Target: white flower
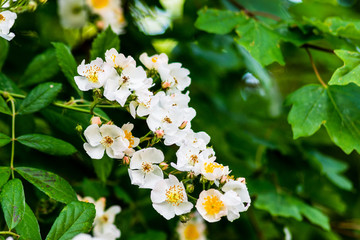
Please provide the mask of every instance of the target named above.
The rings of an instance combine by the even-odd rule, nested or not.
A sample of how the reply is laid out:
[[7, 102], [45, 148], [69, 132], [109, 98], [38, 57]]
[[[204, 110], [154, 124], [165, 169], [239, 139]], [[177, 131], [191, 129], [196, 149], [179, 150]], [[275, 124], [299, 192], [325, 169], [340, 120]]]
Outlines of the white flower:
[[227, 175], [230, 173], [229, 168], [228, 166], [223, 166], [223, 165], [216, 162], [215, 163], [216, 158], [214, 157], [212, 157], [203, 161], [201, 168], [201, 174], [208, 180], [213, 181], [218, 180], [223, 176]]
[[187, 222], [183, 224], [180, 220], [176, 228], [176, 232], [179, 234], [180, 240], [206, 240], [206, 234], [205, 236], [206, 226], [203, 220], [199, 214], [196, 214], [196, 216]]
[[60, 21], [61, 25], [65, 28], [80, 28], [84, 26], [85, 26], [88, 17], [87, 12], [85, 8], [85, 0], [58, 0], [58, 13], [60, 17]]
[[237, 204], [235, 204], [235, 201], [230, 201], [233, 206], [232, 208], [228, 208], [232, 211], [231, 215], [228, 213], [228, 218], [230, 221], [229, 217], [234, 216], [235, 218], [233, 219], [240, 217], [239, 212], [241, 212], [245, 211], [250, 207], [251, 201], [248, 190], [245, 183], [245, 179], [243, 178], [239, 178], [238, 180], [234, 180], [230, 179], [222, 188], [222, 191], [226, 192], [225, 193], [225, 195], [229, 193], [231, 193], [228, 195], [234, 198], [238, 198]]
[[89, 156], [94, 159], [101, 159], [104, 154], [105, 149], [106, 150], [107, 155], [112, 158], [122, 159], [124, 155], [124, 151], [128, 149], [129, 145], [129, 141], [125, 137], [124, 131], [120, 128], [114, 125], [102, 125], [100, 128], [97, 124], [93, 124], [88, 126], [84, 133], [87, 143], [84, 143], [84, 148]]
[[105, 59], [108, 64], [115, 68], [119, 68], [122, 70], [130, 66], [136, 67], [136, 63], [134, 59], [130, 56], [126, 57], [121, 53], [119, 53], [115, 50], [117, 49], [112, 48], [112, 49], [106, 51], [105, 54]]
[[10, 32], [10, 30], [14, 23], [16, 18], [17, 18], [17, 14], [7, 10], [6, 11], [0, 12], [0, 37], [1, 37], [9, 41], [13, 39], [15, 35], [14, 33]]
[[161, 65], [158, 69], [162, 82], [168, 83], [169, 86], [170, 84], [170, 89], [176, 89], [180, 91], [182, 91], [191, 84], [191, 80], [188, 76], [190, 73], [188, 69], [184, 68], [182, 68], [180, 63], [170, 63], [172, 64], [165, 65]]
[[131, 181], [132, 184], [137, 185], [141, 188], [145, 188], [152, 189], [158, 181], [163, 179], [163, 173], [159, 166], [155, 165], [164, 161], [164, 157], [163, 152], [155, 148], [147, 148], [138, 151], [134, 153], [131, 159], [130, 164], [130, 169], [128, 170]]
[[188, 202], [187, 195], [183, 183], [179, 181], [176, 177], [170, 174], [168, 179], [158, 181], [157, 183], [151, 192], [151, 201], [152, 199], [154, 209], [158, 212], [165, 218], [168, 220], [172, 218], [176, 215], [181, 215], [190, 212], [193, 207], [192, 203]]
[[126, 123], [128, 124], [124, 124], [121, 129], [123, 130], [125, 134], [125, 138], [129, 141], [129, 148], [124, 151], [126, 155], [131, 156], [135, 151], [133, 148], [137, 147], [140, 142], [140, 139], [133, 136], [131, 131], [134, 127], [134, 125], [130, 123]]
[[221, 199], [224, 203], [227, 209], [227, 214], [226, 212], [227, 218], [228, 220], [232, 222], [234, 220], [240, 217], [239, 211], [240, 212], [245, 211], [244, 209], [244, 205], [243, 205], [239, 196], [234, 191], [230, 190], [231, 191], [227, 191], [221, 198]]
[[90, 64], [85, 64], [85, 60], [83, 60], [81, 64], [78, 66], [77, 70], [79, 75], [82, 75], [80, 76], [75, 76], [75, 81], [78, 87], [81, 91], [88, 91], [88, 90], [102, 87], [105, 83], [105, 79], [101, 77], [99, 77], [100, 73], [104, 72], [103, 67], [103, 60], [100, 58], [96, 58], [96, 59], [90, 62]]
[[94, 237], [90, 236], [92, 235], [82, 233], [77, 235], [73, 238], [71, 239], [74, 240], [105, 240], [105, 239]]
[[11, 237], [7, 237], [9, 238], [6, 238], [6, 240], [15, 240]]
[[202, 149], [184, 145], [180, 147], [178, 151], [176, 152], [177, 160], [177, 164], [171, 163], [171, 165], [175, 168], [180, 171], [193, 171], [196, 177], [199, 173], [200, 174], [202, 162], [203, 162], [203, 158], [201, 154], [202, 150]]
[[210, 137], [207, 133], [203, 132], [198, 132], [196, 133], [192, 131], [194, 130], [189, 129], [186, 133], [186, 135], [183, 143], [185, 144], [183, 145], [189, 146], [200, 149], [201, 150], [205, 150], [207, 145], [210, 141]]
[[200, 194], [198, 201], [197, 199], [196, 208], [197, 210], [204, 219], [209, 222], [215, 222], [220, 220], [223, 215], [224, 217], [227, 213], [227, 209], [222, 199], [223, 194], [217, 190], [213, 189], [206, 190], [208, 191], [203, 190]]
[[161, 53], [160, 55], [157, 54], [149, 57], [147, 54], [148, 53], [142, 53], [139, 58], [142, 63], [143, 63], [145, 67], [149, 69], [153, 69], [158, 70], [158, 68], [162, 65], [166, 65], [168, 62], [168, 57], [165, 53]]

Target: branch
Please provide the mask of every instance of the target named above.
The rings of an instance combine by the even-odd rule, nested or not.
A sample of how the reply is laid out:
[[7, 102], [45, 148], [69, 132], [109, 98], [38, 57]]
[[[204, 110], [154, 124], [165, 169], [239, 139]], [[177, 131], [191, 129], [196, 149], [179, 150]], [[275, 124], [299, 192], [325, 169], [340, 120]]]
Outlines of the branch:
[[229, 2], [237, 8], [242, 11], [248, 16], [257, 20], [257, 16], [261, 16], [264, 17], [277, 21], [281, 21], [281, 18], [277, 16], [270, 13], [259, 11], [254, 11], [252, 12], [245, 8], [245, 7], [235, 0], [228, 0]]
[[311, 64], [318, 80], [324, 88], [327, 88], [328, 87], [324, 81], [322, 79], [317, 69], [315, 64], [314, 63], [312, 56], [308, 48], [305, 48], [306, 51], [309, 56]]
[[300, 47], [305, 48], [310, 48], [312, 49], [321, 51], [334, 54], [334, 50], [326, 48], [325, 48], [318, 46], [306, 43], [307, 44], [305, 44]]

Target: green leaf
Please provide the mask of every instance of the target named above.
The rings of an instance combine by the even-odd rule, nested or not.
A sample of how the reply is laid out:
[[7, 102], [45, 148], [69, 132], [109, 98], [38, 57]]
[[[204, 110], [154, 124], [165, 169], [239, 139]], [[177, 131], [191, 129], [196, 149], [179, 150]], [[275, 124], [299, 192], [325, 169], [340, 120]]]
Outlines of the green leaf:
[[227, 10], [223, 10], [211, 9], [204, 8], [198, 11], [198, 17], [195, 23], [195, 27], [199, 29], [210, 33], [221, 34], [226, 34], [232, 31], [236, 26], [241, 24], [245, 24], [249, 17], [245, 16], [244, 12], [236, 12]]
[[77, 64], [75, 59], [71, 52], [70, 48], [63, 43], [57, 43], [55, 42], [51, 44], [55, 47], [56, 56], [58, 64], [67, 79], [69, 83], [77, 92], [81, 97], [83, 96], [83, 92], [79, 90], [74, 80], [74, 78], [77, 74]]
[[6, 102], [3, 98], [4, 97], [0, 96], [0, 113], [9, 114], [7, 115], [12, 115], [11, 111], [8, 106]]
[[160, 240], [165, 240], [167, 239], [167, 235], [163, 232], [151, 230], [150, 230], [145, 233], [138, 234], [134, 235], [129, 238], [131, 240], [155, 240], [153, 239]]
[[7, 182], [10, 176], [10, 168], [8, 167], [0, 167], [0, 188]]
[[4, 215], [5, 220], [7, 225], [9, 229], [14, 229], [22, 219], [24, 215], [25, 211], [25, 198], [23, 186], [19, 179], [13, 179], [6, 183], [3, 188], [0, 195], [0, 201]]
[[240, 38], [236, 41], [241, 45], [258, 61], [264, 66], [266, 66], [274, 62], [278, 62], [279, 64], [284, 65], [285, 63], [281, 51], [279, 41], [280, 43], [281, 37], [277, 33], [268, 27], [253, 19], [251, 19], [245, 23], [247, 24], [242, 24], [237, 27], [236, 30], [237, 33]]
[[349, 83], [354, 83], [360, 86], [360, 53], [343, 50], [334, 50], [335, 54], [344, 62], [344, 65], [336, 70], [331, 78], [329, 82], [330, 85], [346, 85]]
[[39, 134], [26, 134], [28, 135], [23, 135], [17, 138], [17, 141], [24, 145], [29, 146], [27, 147], [33, 148], [45, 153], [52, 155], [70, 155], [76, 152], [77, 152], [76, 148], [71, 145], [71, 144], [59, 139], [50, 136]]
[[120, 41], [119, 36], [114, 33], [111, 28], [112, 27], [108, 27], [106, 30], [99, 34], [98, 35], [93, 42], [92, 45], [90, 52], [91, 60], [93, 60], [97, 58], [97, 57], [104, 58], [105, 55], [104, 55], [106, 51], [112, 48], [114, 48], [119, 51], [120, 45]]
[[7, 77], [7, 76], [0, 72], [0, 88], [2, 91], [6, 91], [10, 93], [17, 93], [22, 94], [22, 92], [12, 80]]
[[39, 169], [24, 167], [19, 167], [15, 169], [21, 176], [34, 185], [40, 190], [50, 197], [60, 202], [66, 203], [66, 204], [72, 201], [76, 201], [77, 199], [76, 193], [68, 182], [56, 174]]
[[111, 173], [112, 168], [114, 160], [105, 154], [103, 158], [101, 159], [92, 159], [93, 166], [96, 174], [98, 177], [102, 182], [106, 182], [107, 179]]
[[0, 72], [2, 68], [7, 57], [9, 49], [9, 42], [6, 40], [2, 38], [0, 38]]
[[71, 239], [78, 234], [83, 233], [89, 232], [92, 226], [96, 213], [94, 204], [82, 202], [75, 201], [70, 203], [63, 209], [51, 228], [45, 240], [66, 240]]
[[57, 74], [59, 70], [59, 68], [56, 59], [55, 51], [54, 49], [50, 49], [36, 56], [31, 62], [28, 66], [23, 76], [20, 81], [20, 85], [23, 86], [28, 86], [40, 83], [45, 81], [51, 78]]
[[16, 232], [20, 235], [20, 239], [18, 240], [41, 240], [40, 230], [39, 225], [37, 219], [31, 209], [26, 203], [25, 205], [25, 213], [23, 218], [15, 228]]
[[38, 111], [47, 106], [53, 101], [61, 90], [62, 85], [58, 83], [57, 83], [47, 82], [49, 83], [44, 83], [39, 85], [32, 90], [27, 96], [19, 107], [18, 114], [27, 114], [32, 113]]
[[323, 125], [324, 125], [332, 141], [341, 148], [344, 152], [348, 154], [355, 150], [360, 153], [360, 106], [358, 103], [358, 98], [360, 95], [360, 87], [352, 83], [344, 86], [332, 85], [326, 88], [319, 85], [308, 85], [296, 91], [288, 97], [288, 103], [293, 105], [288, 117], [288, 121], [292, 127], [294, 135], [294, 139], [305, 136], [309, 136], [313, 134]]
[[7, 145], [10, 141], [11, 143], [11, 138], [8, 136], [2, 133], [0, 133], [0, 147]]

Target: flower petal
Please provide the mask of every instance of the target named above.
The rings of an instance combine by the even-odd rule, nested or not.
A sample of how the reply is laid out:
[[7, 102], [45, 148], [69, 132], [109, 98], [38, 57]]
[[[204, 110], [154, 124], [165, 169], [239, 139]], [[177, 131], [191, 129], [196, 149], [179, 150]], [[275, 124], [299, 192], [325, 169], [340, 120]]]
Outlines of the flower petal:
[[101, 159], [103, 157], [105, 148], [104, 147], [103, 145], [99, 145], [95, 147], [94, 147], [87, 143], [83, 143], [85, 144], [83, 146], [87, 154], [93, 159]]

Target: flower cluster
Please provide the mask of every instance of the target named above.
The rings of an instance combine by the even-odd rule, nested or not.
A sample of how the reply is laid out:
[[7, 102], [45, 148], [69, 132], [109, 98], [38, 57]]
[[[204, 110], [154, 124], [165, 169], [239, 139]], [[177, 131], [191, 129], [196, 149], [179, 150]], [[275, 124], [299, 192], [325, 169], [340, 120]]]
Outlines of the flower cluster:
[[96, 25], [99, 29], [105, 29], [110, 25], [112, 29], [117, 35], [123, 33], [126, 23], [121, 5], [121, 0], [58, 0], [58, 13], [60, 17], [60, 22], [64, 28], [80, 28], [86, 25], [90, 15], [96, 15], [97, 18]]
[[96, 201], [90, 197], [83, 197], [85, 198], [78, 197], [80, 201], [91, 203], [95, 204], [96, 216], [94, 222], [93, 233], [94, 237], [90, 236], [92, 235], [82, 233], [74, 237], [73, 240], [114, 240], [120, 237], [121, 233], [119, 229], [114, 225], [115, 217], [121, 210], [120, 206], [116, 205], [112, 206], [105, 211], [106, 199], [103, 197]]
[[[179, 63], [169, 63], [168, 55], [162, 54], [149, 56], [144, 52], [139, 58], [145, 69], [141, 66], [137, 66], [136, 61], [130, 56], [125, 56], [114, 49], [105, 52], [105, 61], [99, 57], [87, 64], [83, 61], [78, 67], [79, 76], [75, 76], [75, 81], [81, 91], [95, 90], [95, 103], [99, 102], [114, 105], [128, 110], [133, 118], [145, 119], [150, 132], [140, 139], [132, 136], [133, 124], [126, 124], [121, 128], [110, 123], [99, 126], [99, 122], [92, 124], [85, 130], [84, 134], [87, 141], [83, 146], [91, 158], [98, 159], [102, 157], [105, 150], [108, 156], [119, 159], [123, 158], [123, 162], [129, 164], [128, 172], [132, 183], [142, 188], [151, 189], [150, 195], [154, 209], [167, 219], [190, 213], [194, 206], [203, 218], [209, 222], [219, 221], [225, 215], [230, 222], [240, 217], [240, 213], [247, 210], [251, 202], [244, 178], [234, 180], [228, 167], [216, 161], [215, 151], [209, 146], [210, 136], [204, 132], [194, 132], [191, 128], [191, 122], [197, 112], [188, 106], [190, 99], [188, 91], [184, 93], [185, 89], [190, 85], [189, 71]], [[167, 146], [174, 145], [178, 146], [176, 162], [167, 162], [162, 151], [152, 146], [161, 141]], [[202, 191], [195, 191], [195, 185], [203, 185]], [[144, 149], [137, 145], [143, 142], [148, 142]], [[191, 195], [195, 194], [199, 194], [197, 199]], [[141, 149], [135, 152], [134, 147]]]

